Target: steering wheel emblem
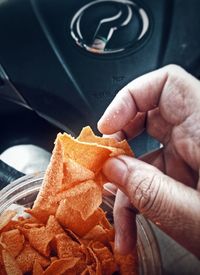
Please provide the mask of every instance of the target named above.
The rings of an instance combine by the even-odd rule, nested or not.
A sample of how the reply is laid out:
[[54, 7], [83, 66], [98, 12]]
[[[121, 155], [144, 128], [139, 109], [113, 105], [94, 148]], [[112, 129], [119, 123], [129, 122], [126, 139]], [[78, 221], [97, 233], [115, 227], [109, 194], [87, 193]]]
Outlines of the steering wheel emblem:
[[121, 52], [133, 46], [143, 38], [149, 29], [149, 18], [146, 11], [136, 3], [128, 0], [95, 0], [85, 5], [78, 10], [73, 17], [70, 25], [71, 35], [79, 46], [90, 52], [98, 54], [107, 54]]

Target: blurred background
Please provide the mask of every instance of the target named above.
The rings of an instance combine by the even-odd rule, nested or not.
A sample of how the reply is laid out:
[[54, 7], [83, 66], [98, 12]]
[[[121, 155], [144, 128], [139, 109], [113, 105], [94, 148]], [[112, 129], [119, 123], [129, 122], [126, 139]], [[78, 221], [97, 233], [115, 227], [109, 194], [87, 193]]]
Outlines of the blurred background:
[[[198, 78], [200, 77], [200, 0], [139, 0], [135, 1], [127, 0], [75, 0], [0, 0], [0, 138], [0, 158], [7, 163], [25, 174], [46, 169], [56, 135], [60, 131], [66, 131], [76, 136], [84, 125], [89, 125], [97, 132], [96, 125], [103, 112], [118, 91], [130, 81], [143, 74], [171, 63], [180, 65]], [[168, 274], [197, 274], [199, 262], [184, 260], [189, 258], [187, 252], [169, 246], [166, 253], [166, 244], [161, 243], [164, 260], [164, 271]], [[160, 144], [145, 133], [144, 133], [131, 142], [137, 156], [161, 146]], [[180, 260], [175, 257], [170, 258], [168, 254], [173, 254], [173, 250]]]
[[[200, 74], [200, 0], [194, 0], [145, 0], [141, 1], [121, 0], [98, 0], [92, 1], [78, 0], [74, 1], [70, 0], [0, 0], [0, 101], [1, 135], [0, 154], [9, 146], [24, 143], [36, 144], [50, 152], [58, 129], [64, 130], [77, 135], [81, 128], [86, 125], [91, 125], [95, 131], [97, 121], [120, 88], [135, 78], [145, 73], [171, 63], [179, 64], [198, 78]], [[137, 156], [159, 145], [144, 135], [136, 140], [134, 148]]]

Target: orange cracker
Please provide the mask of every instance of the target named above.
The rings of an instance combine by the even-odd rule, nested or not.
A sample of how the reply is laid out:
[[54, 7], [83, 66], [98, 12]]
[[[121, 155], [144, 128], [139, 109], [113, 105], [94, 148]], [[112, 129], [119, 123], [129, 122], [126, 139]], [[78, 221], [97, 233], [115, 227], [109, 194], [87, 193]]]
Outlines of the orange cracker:
[[4, 264], [5, 270], [7, 274], [8, 275], [23, 275], [22, 271], [20, 270], [19, 266], [14, 258], [10, 255], [8, 251], [4, 250], [2, 252], [2, 256]]
[[59, 259], [57, 256], [54, 256], [50, 258], [51, 262], [52, 262]]
[[37, 261], [35, 261], [33, 267], [32, 275], [43, 275], [43, 269], [39, 262]]
[[54, 216], [50, 216], [47, 222], [46, 229], [48, 233], [52, 235], [52, 240], [50, 244], [51, 250], [51, 252], [55, 252], [56, 250], [55, 237], [56, 235], [65, 233], [65, 232], [61, 226], [55, 218]]
[[64, 229], [63, 229], [54, 216], [51, 215], [48, 220], [47, 222], [46, 229], [47, 230], [49, 234], [53, 234], [55, 237], [55, 235], [65, 233]]
[[7, 275], [5, 269], [3, 259], [2, 252], [5, 248], [3, 244], [0, 243], [0, 275]]
[[4, 211], [0, 216], [0, 232], [7, 224], [8, 226], [8, 224], [16, 214], [16, 211], [10, 210], [6, 210], [8, 211]]
[[62, 225], [67, 228], [68, 228], [73, 231], [73, 232], [79, 236], [83, 236], [88, 232], [97, 224], [100, 222], [103, 216], [103, 211], [100, 209], [96, 210], [88, 219], [84, 221], [81, 216], [80, 212], [76, 210], [71, 207], [71, 203], [70, 205], [67, 200], [63, 200], [60, 204], [56, 213], [56, 217], [61, 224]]
[[58, 138], [62, 143], [64, 150], [64, 155], [65, 159], [71, 158], [72, 159], [88, 169], [94, 172], [94, 173], [98, 172], [101, 168], [103, 164], [108, 158], [112, 152], [109, 148], [103, 147], [96, 144], [89, 144], [84, 142], [80, 142], [69, 135], [68, 136], [65, 132], [64, 134], [58, 134]]
[[30, 245], [34, 248], [41, 254], [47, 257], [50, 255], [50, 248], [49, 244], [55, 235], [51, 234], [47, 231], [45, 226], [44, 226], [40, 228], [34, 228], [30, 229], [29, 233], [28, 234], [29, 241]]
[[[65, 273], [65, 272], [69, 271], [75, 266], [79, 259], [77, 258], [70, 258], [66, 259], [66, 258], [64, 259], [60, 259], [53, 262], [51, 264], [44, 272], [43, 275], [61, 274]], [[73, 273], [71, 274], [75, 274], [77, 273]]]
[[31, 246], [36, 249], [39, 253], [47, 257], [50, 255], [50, 242], [52, 241], [56, 234], [64, 233], [64, 231], [57, 221], [54, 216], [50, 216], [47, 222], [47, 225], [39, 228], [31, 228], [28, 233], [28, 238]]
[[94, 252], [90, 247], [87, 247], [87, 263], [89, 274], [99, 275], [103, 275], [102, 270], [100, 262], [98, 258]]
[[59, 258], [68, 258], [73, 257], [82, 258], [84, 254], [83, 253], [82, 246], [78, 243], [70, 238], [68, 235], [64, 234], [60, 234], [55, 237], [56, 241], [57, 253]]
[[41, 255], [33, 248], [28, 244], [26, 244], [21, 252], [16, 259], [17, 262], [19, 266], [23, 273], [29, 272], [33, 269], [33, 265], [35, 261], [38, 261], [42, 267], [46, 267], [50, 264], [50, 260]]
[[17, 228], [18, 224], [18, 221], [14, 220], [10, 220], [7, 224], [8, 225], [4, 226], [2, 230], [0, 230], [0, 234], [4, 232], [6, 232]]
[[10, 254], [11, 256], [15, 258], [20, 253], [23, 248], [24, 242], [24, 237], [20, 232], [18, 229], [14, 229], [9, 231], [1, 233], [0, 242], [1, 242], [6, 245], [6, 249]]
[[80, 134], [77, 139], [78, 140], [82, 142], [93, 143], [94, 143], [105, 146], [110, 147], [118, 148], [123, 150], [125, 155], [134, 156], [133, 152], [128, 143], [126, 140], [120, 141], [115, 140], [117, 139], [111, 138], [107, 138], [96, 136], [92, 130], [89, 126], [87, 126], [83, 128]]
[[101, 189], [94, 181], [90, 180], [87, 181], [73, 187], [64, 192], [60, 193], [58, 196], [60, 197], [59, 201], [62, 199], [66, 199], [66, 200], [71, 207], [72, 208], [80, 213], [82, 219], [85, 220], [91, 216], [97, 208], [98, 208], [102, 201], [102, 193]]
[[66, 158], [64, 163], [64, 167], [63, 172], [64, 172], [63, 181], [63, 189], [68, 189], [74, 185], [78, 183], [92, 179], [94, 179], [94, 173], [90, 170], [81, 165], [75, 161], [69, 158]]
[[112, 274], [118, 270], [118, 268], [115, 261], [114, 256], [110, 250], [105, 245], [100, 242], [96, 241], [91, 243], [91, 247], [94, 252], [98, 258], [101, 263], [102, 269], [102, 273], [105, 274]]
[[[33, 227], [39, 227], [43, 225], [39, 220], [34, 217], [29, 216], [31, 217], [25, 217], [27, 218], [21, 217], [19, 217], [17, 221], [18, 224], [20, 224], [20, 226], [25, 226], [25, 224], [28, 229], [28, 227], [32, 227], [33, 224]], [[25, 210], [27, 213], [28, 208], [26, 208]]]
[[22, 226], [26, 229], [37, 228], [39, 228], [43, 226], [43, 224], [41, 223], [26, 223]]
[[115, 259], [120, 269], [120, 274], [123, 275], [138, 275], [138, 260], [137, 251], [135, 250], [136, 251], [131, 254], [125, 255], [118, 254], [115, 250]]
[[45, 174], [41, 189], [34, 203], [32, 210], [33, 215], [40, 219], [41, 220], [47, 220], [48, 216], [55, 213], [58, 205], [54, 204], [54, 199], [53, 201], [54, 196], [58, 191], [62, 190], [63, 168], [63, 153], [62, 146], [61, 142], [57, 139], [50, 162], [50, 163]]
[[99, 241], [105, 244], [107, 244], [110, 240], [110, 236], [108, 235], [106, 230], [100, 225], [97, 225], [91, 229], [83, 238], [84, 240], [88, 240]]
[[[26, 212], [33, 216], [34, 217], [35, 217], [40, 220], [39, 221], [43, 223], [43, 224], [47, 222], [49, 215], [53, 215], [55, 214], [59, 204], [56, 202], [54, 197], [52, 196], [53, 197], [49, 197], [49, 200], [45, 207], [44, 205], [43, 208], [43, 209], [39, 207], [35, 207], [34, 209], [27, 209]], [[45, 198], [43, 203], [45, 204], [46, 200]], [[42, 199], [41, 200], [42, 202]]]
[[82, 271], [80, 275], [86, 275], [90, 274], [87, 266], [85, 269], [85, 270]]
[[65, 228], [65, 231], [69, 237], [75, 241], [80, 244], [82, 243], [81, 238], [74, 233], [74, 232], [69, 229]]

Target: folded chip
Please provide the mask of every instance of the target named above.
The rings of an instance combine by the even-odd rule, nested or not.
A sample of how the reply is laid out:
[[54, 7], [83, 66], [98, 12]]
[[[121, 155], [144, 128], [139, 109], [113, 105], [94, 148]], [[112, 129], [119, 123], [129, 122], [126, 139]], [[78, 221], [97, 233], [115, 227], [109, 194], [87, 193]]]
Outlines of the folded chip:
[[5, 228], [16, 214], [16, 211], [10, 210], [8, 210], [4, 212], [0, 215], [0, 233], [4, 228], [4, 226]]
[[111, 250], [102, 243], [98, 241], [94, 241], [96, 242], [91, 242], [90, 246], [96, 255], [99, 260], [101, 264], [102, 272], [104, 274], [113, 274], [113, 273], [118, 271], [118, 267], [115, 261], [114, 255], [113, 254]]
[[12, 257], [17, 257], [23, 248], [23, 247], [25, 240], [24, 235], [22, 235], [18, 229], [15, 229], [5, 232], [2, 233], [0, 238], [0, 242], [5, 245], [5, 247]]
[[85, 220], [95, 212], [102, 202], [102, 191], [101, 187], [96, 184], [93, 180], [88, 180], [88, 181], [80, 183], [80, 184], [73, 187], [64, 192], [58, 194], [59, 198], [58, 200], [60, 201], [64, 199], [66, 200], [68, 205], [70, 205], [71, 208], [80, 213], [82, 219]]
[[3, 246], [0, 242], [0, 275], [7, 275], [6, 272], [4, 264], [4, 262], [2, 253], [5, 248], [4, 245]]
[[94, 179], [94, 174], [92, 171], [81, 165], [75, 161], [69, 158], [66, 158], [64, 163], [63, 172], [63, 180], [62, 178], [63, 188], [64, 190], [68, 189], [78, 183], [89, 180]]
[[29, 243], [26, 243], [23, 249], [16, 259], [16, 261], [21, 271], [24, 273], [32, 271], [35, 260], [36, 261], [44, 268], [48, 266], [50, 262], [50, 260], [43, 256], [39, 253], [33, 248], [31, 247]]
[[49, 215], [54, 215], [58, 206], [54, 199], [55, 194], [63, 189], [62, 183], [63, 177], [63, 150], [61, 142], [58, 139], [55, 143], [55, 145], [51, 159], [51, 160], [48, 167], [46, 172], [44, 178], [41, 188], [37, 197], [35, 201], [32, 209], [30, 213], [42, 221], [47, 220]]
[[56, 237], [56, 246], [57, 254], [59, 258], [70, 258], [74, 257], [79, 258], [79, 259], [84, 258], [84, 250], [81, 244], [72, 239], [72, 238], [65, 233], [61, 233], [63, 234], [58, 234]]
[[43, 275], [49, 275], [56, 274], [60, 275], [68, 272], [69, 270], [69, 275], [71, 271], [72, 272], [71, 274], [76, 274], [74, 269], [73, 269], [76, 264], [77, 263], [79, 259], [74, 257], [75, 258], [61, 259], [57, 260], [51, 263], [51, 265], [44, 271]]
[[2, 252], [2, 256], [5, 269], [6, 273], [6, 274], [11, 275], [21, 275], [23, 274], [18, 264], [14, 258], [14, 257], [11, 256], [8, 251], [4, 250]]
[[62, 134], [58, 134], [58, 135], [57, 139], [62, 143], [64, 151], [64, 160], [69, 158], [72, 159], [83, 166], [95, 173], [97, 173], [101, 168], [103, 164], [109, 157], [112, 152], [111, 148], [104, 147], [97, 144], [92, 143], [90, 144], [85, 142], [81, 142], [68, 135], [66, 133]]
[[121, 274], [124, 275], [122, 274], [138, 275], [138, 259], [137, 252], [135, 249], [132, 254], [124, 255], [120, 255], [119, 253], [115, 252], [115, 259], [117, 264], [118, 264]]
[[130, 156], [134, 156], [133, 152], [126, 140], [118, 141], [113, 138], [111, 138], [99, 137], [94, 134], [92, 130], [89, 126], [85, 127], [84, 127], [81, 132], [77, 139], [78, 140], [84, 142], [90, 143], [94, 143], [105, 146], [110, 147], [122, 149], [125, 152], [123, 153]]
[[33, 268], [32, 275], [43, 275], [43, 271], [44, 271], [42, 267], [38, 261], [36, 260], [34, 263]]
[[97, 256], [91, 248], [91, 247], [88, 246], [87, 249], [87, 260], [86, 258], [87, 266], [89, 274], [95, 274], [102, 275], [103, 273], [102, 274], [102, 269], [100, 261]]
[[72, 205], [66, 200], [62, 200], [56, 213], [56, 217], [62, 226], [68, 228], [76, 234], [81, 237], [83, 236], [91, 230], [96, 224], [100, 223], [100, 222], [104, 215], [101, 209], [97, 209], [90, 217], [85, 220], [81, 217], [81, 214], [79, 210], [74, 209]]

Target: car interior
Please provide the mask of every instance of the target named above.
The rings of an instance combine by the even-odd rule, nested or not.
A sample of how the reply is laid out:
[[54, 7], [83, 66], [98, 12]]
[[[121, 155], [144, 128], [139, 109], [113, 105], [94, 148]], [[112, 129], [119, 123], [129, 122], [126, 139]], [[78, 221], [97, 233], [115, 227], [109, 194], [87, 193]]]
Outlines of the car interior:
[[[0, 137], [0, 190], [11, 181], [25, 174], [45, 170], [48, 163], [57, 133], [65, 131], [76, 137], [84, 125], [89, 125], [97, 133], [97, 122], [109, 104], [120, 89], [128, 83], [139, 76], [169, 64], [178, 64], [184, 68], [196, 77], [200, 79], [200, 0], [141, 0], [17, 0], [0, 0]], [[145, 132], [130, 142], [137, 156], [162, 146]], [[173, 273], [168, 266], [168, 274], [187, 274], [185, 273]], [[184, 262], [183, 267], [188, 264]]]

